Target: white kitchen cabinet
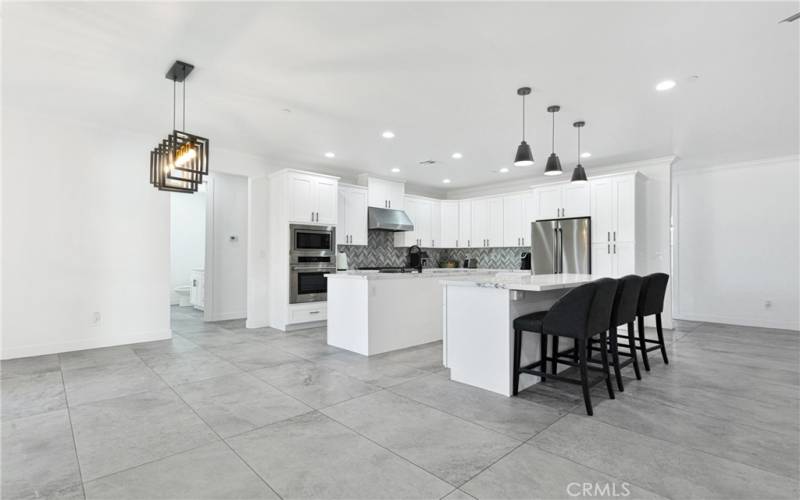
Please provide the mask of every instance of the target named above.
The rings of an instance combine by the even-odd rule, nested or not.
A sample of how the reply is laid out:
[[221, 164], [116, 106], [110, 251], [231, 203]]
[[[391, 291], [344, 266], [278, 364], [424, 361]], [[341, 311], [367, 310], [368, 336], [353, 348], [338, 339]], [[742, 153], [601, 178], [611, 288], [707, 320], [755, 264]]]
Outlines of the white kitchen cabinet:
[[536, 206], [536, 219], [549, 219], [579, 217], [589, 216], [591, 212], [590, 207], [590, 187], [585, 183], [573, 183], [562, 183], [540, 187], [534, 189], [534, 202]]
[[536, 219], [535, 200], [532, 192], [528, 192], [503, 197], [503, 246], [508, 247], [526, 247], [531, 245], [531, 223]]
[[408, 231], [395, 233], [395, 247], [408, 247], [415, 245], [425, 248], [441, 247], [440, 235], [441, 231], [441, 225], [440, 202], [436, 200], [418, 197], [406, 197], [404, 203], [404, 210], [413, 223], [414, 227], [413, 231]]
[[458, 202], [459, 212], [458, 247], [461, 248], [468, 248], [472, 247], [472, 204], [471, 200], [462, 200]]
[[367, 177], [368, 197], [368, 205], [372, 207], [398, 209], [404, 209], [405, 193], [404, 183], [395, 181], [391, 181], [372, 177]]
[[458, 248], [460, 243], [459, 241], [460, 223], [460, 201], [449, 201], [445, 200], [440, 202], [440, 237], [437, 246], [444, 248]]
[[336, 224], [338, 213], [337, 205], [338, 197], [338, 180], [332, 177], [294, 171], [287, 173], [287, 191], [289, 221], [297, 223], [323, 224], [330, 225]]
[[500, 247], [504, 245], [503, 236], [503, 197], [489, 198], [472, 200], [471, 207], [471, 247]]
[[367, 198], [367, 189], [361, 187], [349, 186], [340, 186], [338, 192], [338, 207], [339, 215], [337, 223], [337, 244], [342, 245], [367, 245], [368, 235], [368, 226], [367, 215], [368, 211]]
[[643, 257], [643, 245], [637, 241], [637, 234], [643, 239], [643, 201], [641, 197], [641, 190], [642, 177], [637, 173], [597, 178], [589, 181], [591, 205], [592, 229], [592, 273], [614, 277], [637, 273], [638, 263]]

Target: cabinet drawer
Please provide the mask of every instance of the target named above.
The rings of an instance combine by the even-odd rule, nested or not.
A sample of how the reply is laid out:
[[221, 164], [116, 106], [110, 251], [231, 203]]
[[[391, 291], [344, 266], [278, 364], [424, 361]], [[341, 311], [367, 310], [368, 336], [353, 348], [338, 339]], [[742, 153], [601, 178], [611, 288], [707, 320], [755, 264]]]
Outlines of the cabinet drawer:
[[290, 306], [289, 311], [289, 323], [300, 323], [316, 321], [322, 321], [327, 319], [327, 303], [313, 303], [307, 305], [303, 304]]

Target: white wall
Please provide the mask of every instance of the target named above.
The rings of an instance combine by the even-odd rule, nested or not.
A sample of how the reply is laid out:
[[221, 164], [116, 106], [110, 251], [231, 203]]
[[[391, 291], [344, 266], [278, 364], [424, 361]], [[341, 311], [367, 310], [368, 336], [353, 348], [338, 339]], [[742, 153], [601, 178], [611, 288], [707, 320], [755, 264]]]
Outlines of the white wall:
[[269, 325], [269, 261], [268, 257], [269, 235], [268, 215], [269, 211], [269, 180], [266, 176], [250, 178], [248, 184], [248, 205], [247, 298], [247, 316], [246, 327], [251, 328], [257, 328]]
[[170, 253], [171, 257], [170, 270], [170, 302], [175, 305], [178, 301], [178, 296], [174, 291], [177, 286], [191, 285], [191, 273], [193, 269], [203, 269], [205, 265], [206, 239], [206, 193], [200, 191], [192, 194], [182, 193], [170, 193]]
[[211, 321], [245, 318], [247, 309], [248, 191], [248, 177], [214, 172], [209, 179], [207, 192], [208, 202], [206, 264], [205, 321]]
[[2, 258], [3, 278], [2, 359], [159, 339], [169, 338], [169, 195], [155, 190], [148, 182], [148, 152], [158, 138], [134, 134], [110, 127], [95, 127], [85, 124], [32, 115], [26, 111], [3, 109], [2, 194], [3, 239]]
[[800, 330], [800, 158], [791, 157], [689, 170], [676, 169], [673, 178], [673, 194], [674, 198], [676, 295], [675, 317], [685, 319]]

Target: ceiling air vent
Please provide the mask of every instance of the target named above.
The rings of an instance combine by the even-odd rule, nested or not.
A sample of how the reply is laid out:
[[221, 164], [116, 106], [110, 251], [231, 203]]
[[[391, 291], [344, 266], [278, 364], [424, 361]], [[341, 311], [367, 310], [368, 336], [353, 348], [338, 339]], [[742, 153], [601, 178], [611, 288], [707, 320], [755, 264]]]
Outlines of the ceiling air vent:
[[429, 166], [433, 165], [437, 163], [435, 160], [429, 159], [427, 160], [423, 160], [418, 162], [419, 165], [422, 166]]

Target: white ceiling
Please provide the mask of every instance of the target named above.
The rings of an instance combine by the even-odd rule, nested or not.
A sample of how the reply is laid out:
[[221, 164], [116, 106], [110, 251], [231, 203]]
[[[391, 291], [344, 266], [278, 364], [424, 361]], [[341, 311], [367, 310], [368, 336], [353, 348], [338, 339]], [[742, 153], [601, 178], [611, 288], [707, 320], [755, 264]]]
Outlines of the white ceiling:
[[[211, 138], [212, 146], [258, 154], [277, 166], [321, 167], [402, 177], [418, 184], [439, 188], [444, 177], [452, 178], [451, 189], [540, 175], [550, 151], [550, 118], [544, 109], [552, 103], [563, 106], [556, 118], [556, 147], [566, 171], [576, 164], [576, 139], [573, 120], [587, 120], [582, 143], [594, 155], [584, 163], [590, 176], [593, 167], [672, 154], [693, 165], [742, 160], [799, 153], [800, 23], [777, 23], [800, 8], [799, 2], [705, 3], [241, 3], [87, 3], [19, 4], [3, 3], [3, 102], [159, 136], [171, 129], [172, 85], [163, 75], [176, 57], [197, 65], [188, 82], [188, 130]], [[525, 84], [535, 88], [528, 100], [528, 138], [537, 161], [533, 167], [519, 168], [510, 165], [521, 135], [520, 100], [515, 90]], [[675, 90], [656, 93], [653, 85], [668, 77], [678, 81]], [[417, 166], [422, 159], [442, 161], [435, 167]], [[386, 128], [397, 133], [393, 141], [380, 138]], [[460, 161], [449, 158], [455, 150], [465, 155]], [[512, 169], [505, 176], [495, 172], [504, 165]], [[325, 151], [335, 151], [336, 159], [323, 158]], [[401, 174], [389, 174], [391, 166], [402, 168]]]

